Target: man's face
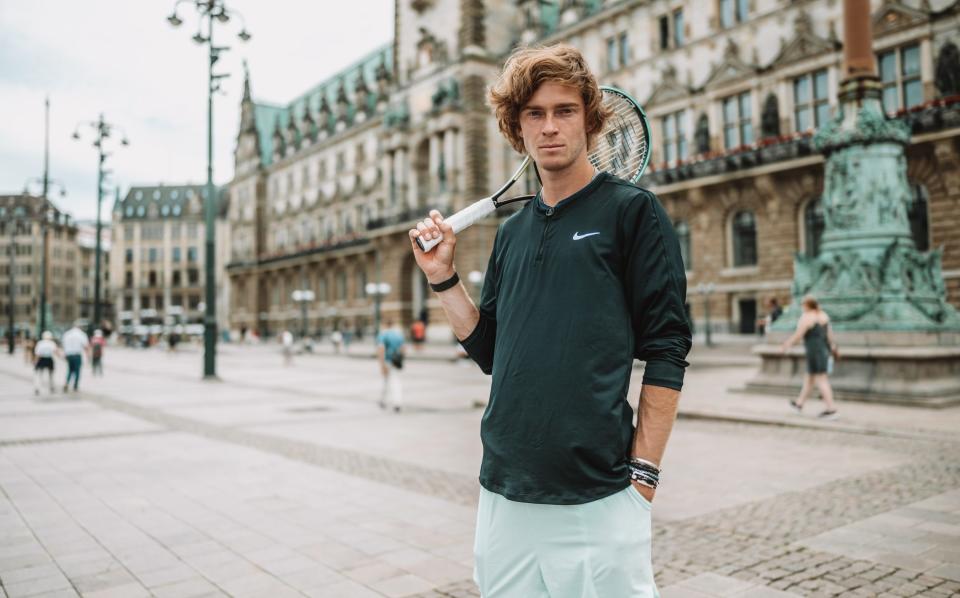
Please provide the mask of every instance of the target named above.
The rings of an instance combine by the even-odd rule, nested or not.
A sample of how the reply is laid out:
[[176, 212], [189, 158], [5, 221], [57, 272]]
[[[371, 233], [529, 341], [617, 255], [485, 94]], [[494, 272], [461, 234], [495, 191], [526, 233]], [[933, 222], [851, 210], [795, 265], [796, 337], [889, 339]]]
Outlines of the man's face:
[[540, 170], [547, 171], [561, 171], [569, 167], [582, 157], [586, 150], [587, 142], [585, 127], [585, 112], [582, 97], [577, 88], [554, 82], [544, 82], [535, 92], [521, 111], [520, 118], [521, 133], [527, 153], [531, 156]]

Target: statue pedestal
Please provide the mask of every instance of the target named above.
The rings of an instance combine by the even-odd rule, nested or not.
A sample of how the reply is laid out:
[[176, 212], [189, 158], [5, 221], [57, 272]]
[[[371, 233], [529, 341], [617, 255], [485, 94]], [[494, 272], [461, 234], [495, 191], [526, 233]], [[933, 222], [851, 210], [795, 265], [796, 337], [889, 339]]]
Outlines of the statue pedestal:
[[[835, 365], [830, 380], [836, 399], [853, 400], [930, 407], [942, 407], [960, 404], [960, 332], [885, 332], [834, 332], [842, 358]], [[793, 347], [785, 354], [781, 354], [780, 345], [791, 333], [772, 331], [765, 337], [765, 343], [754, 347], [753, 352], [763, 358], [760, 370], [746, 386], [745, 391], [749, 392], [795, 396], [799, 393], [806, 371], [806, 359], [802, 343]], [[819, 396], [815, 388], [811, 396]]]

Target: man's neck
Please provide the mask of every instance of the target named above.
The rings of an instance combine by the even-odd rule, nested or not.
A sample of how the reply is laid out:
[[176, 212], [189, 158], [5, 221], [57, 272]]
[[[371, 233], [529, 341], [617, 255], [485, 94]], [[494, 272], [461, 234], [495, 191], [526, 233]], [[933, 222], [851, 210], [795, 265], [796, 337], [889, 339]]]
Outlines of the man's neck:
[[542, 201], [548, 206], [554, 206], [565, 198], [572, 195], [587, 185], [592, 179], [596, 172], [594, 166], [584, 157], [562, 171], [551, 171], [541, 170], [540, 175], [543, 186], [541, 196]]

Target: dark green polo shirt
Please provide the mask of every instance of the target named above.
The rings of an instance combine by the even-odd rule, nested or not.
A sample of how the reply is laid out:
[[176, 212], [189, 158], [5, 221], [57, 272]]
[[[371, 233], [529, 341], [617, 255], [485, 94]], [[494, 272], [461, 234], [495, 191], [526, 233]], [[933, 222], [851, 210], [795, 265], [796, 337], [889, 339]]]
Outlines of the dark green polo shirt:
[[552, 208], [535, 199], [500, 225], [484, 280], [478, 326], [462, 344], [470, 355], [493, 378], [490, 399], [481, 424], [483, 448], [480, 482], [487, 489], [515, 501], [549, 504], [580, 504], [608, 496], [629, 486], [627, 463], [633, 436], [632, 411], [626, 399], [634, 357], [646, 362], [643, 383], [680, 390], [692, 337], [684, 306], [687, 285], [678, 242], [668, 216], [652, 193], [602, 172], [585, 187]]

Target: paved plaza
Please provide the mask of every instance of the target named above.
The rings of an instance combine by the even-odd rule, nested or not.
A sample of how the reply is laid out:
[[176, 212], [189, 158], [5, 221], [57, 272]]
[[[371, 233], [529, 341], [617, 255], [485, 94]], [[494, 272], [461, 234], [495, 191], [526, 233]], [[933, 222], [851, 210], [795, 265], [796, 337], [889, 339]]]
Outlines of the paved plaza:
[[[479, 597], [472, 580], [472, 547], [480, 456], [479, 424], [490, 381], [470, 363], [452, 361], [453, 348], [431, 347], [410, 359], [403, 373], [406, 407], [399, 415], [378, 409], [380, 375], [365, 346], [353, 347], [353, 355], [301, 354], [286, 368], [277, 346], [222, 346], [217, 383], [200, 381], [201, 353], [191, 346], [180, 352], [110, 348], [105, 359], [106, 377], [93, 379], [85, 368], [80, 392], [33, 395], [31, 373], [19, 355], [0, 358], [0, 598], [28, 596], [157, 597]], [[707, 596], [960, 596], [960, 408], [933, 410], [842, 402], [839, 421], [816, 421], [817, 400], [800, 416], [788, 412], [785, 399], [737, 393], [756, 368], [745, 346], [693, 352], [678, 420], [664, 462], [664, 482], [654, 504], [654, 562], [663, 598], [701, 598]], [[635, 402], [642, 371], [638, 368], [630, 397]]]

